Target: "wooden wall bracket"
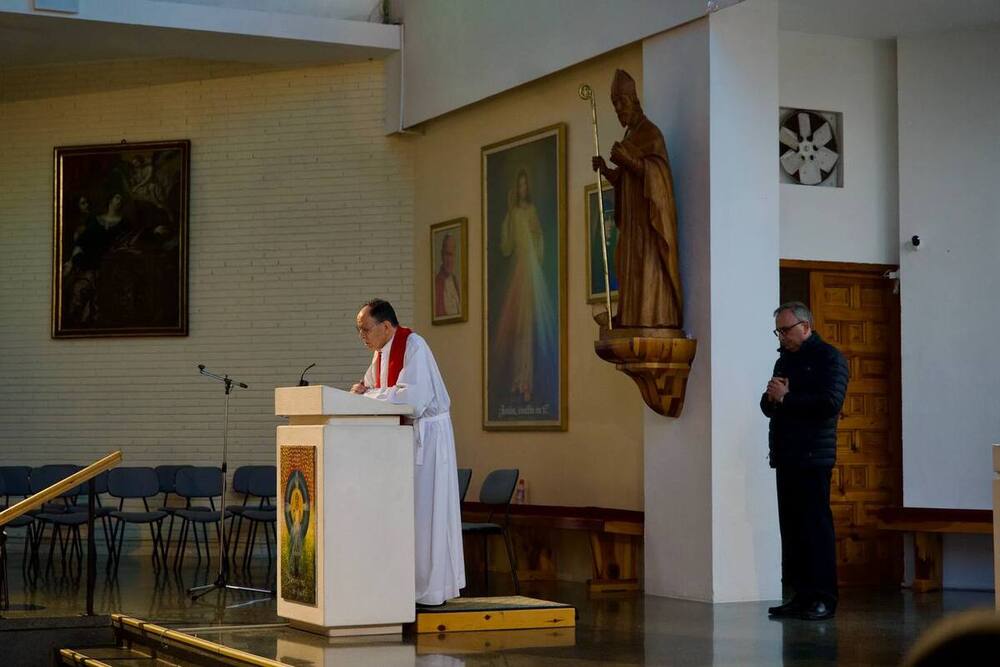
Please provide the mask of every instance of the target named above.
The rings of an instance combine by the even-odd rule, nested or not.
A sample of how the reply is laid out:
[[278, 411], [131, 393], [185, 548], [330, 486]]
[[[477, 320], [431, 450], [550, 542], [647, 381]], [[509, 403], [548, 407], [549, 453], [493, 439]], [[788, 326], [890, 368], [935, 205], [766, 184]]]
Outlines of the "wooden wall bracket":
[[617, 328], [610, 331], [602, 325], [599, 339], [595, 343], [595, 352], [604, 360], [615, 364], [617, 369], [627, 374], [635, 381], [646, 404], [657, 413], [669, 417], [679, 417], [683, 407], [688, 377], [696, 351], [697, 341], [686, 337], [682, 330], [666, 328]]

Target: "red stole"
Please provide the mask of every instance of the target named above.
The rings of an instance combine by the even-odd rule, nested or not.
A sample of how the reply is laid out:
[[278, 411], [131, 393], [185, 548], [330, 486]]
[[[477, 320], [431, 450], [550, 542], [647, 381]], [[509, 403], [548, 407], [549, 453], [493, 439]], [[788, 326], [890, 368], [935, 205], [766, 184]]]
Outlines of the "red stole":
[[[403, 327], [398, 327], [392, 340], [392, 345], [388, 365], [388, 379], [387, 386], [392, 387], [396, 385], [399, 376], [403, 368], [407, 337], [412, 333], [411, 329]], [[381, 388], [381, 350], [376, 352], [375, 369], [375, 388]]]

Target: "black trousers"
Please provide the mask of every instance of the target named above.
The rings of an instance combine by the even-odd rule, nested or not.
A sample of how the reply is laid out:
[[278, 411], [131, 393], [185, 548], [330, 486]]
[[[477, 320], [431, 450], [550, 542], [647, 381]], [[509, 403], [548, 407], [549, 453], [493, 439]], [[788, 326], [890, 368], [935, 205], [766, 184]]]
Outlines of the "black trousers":
[[782, 550], [782, 582], [795, 592], [796, 597], [804, 598], [807, 602], [822, 601], [835, 607], [837, 600], [837, 581], [834, 526], [830, 503], [831, 468], [789, 467], [777, 467], [776, 472], [778, 511]]

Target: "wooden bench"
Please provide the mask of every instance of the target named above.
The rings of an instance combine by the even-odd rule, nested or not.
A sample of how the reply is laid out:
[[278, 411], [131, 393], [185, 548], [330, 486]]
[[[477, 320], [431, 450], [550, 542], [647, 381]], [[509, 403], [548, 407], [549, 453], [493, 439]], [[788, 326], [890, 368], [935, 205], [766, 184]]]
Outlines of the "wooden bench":
[[[518, 539], [514, 540], [519, 562], [518, 575], [522, 580], [555, 580], [556, 576], [553, 554], [548, 546], [551, 530], [588, 531], [590, 539], [592, 564], [592, 578], [588, 581], [591, 592], [636, 591], [641, 589], [637, 571], [638, 553], [644, 526], [644, 512], [638, 511], [593, 507], [579, 507], [512, 504], [510, 508], [510, 525]], [[487, 507], [477, 502], [464, 502], [463, 507], [463, 521], [484, 521], [487, 513]], [[502, 521], [502, 517], [494, 517], [494, 521]], [[494, 558], [493, 563], [502, 560]]]
[[940, 590], [942, 586], [942, 552], [943, 534], [993, 534], [993, 510], [888, 507], [873, 511], [879, 529], [914, 533], [914, 577], [912, 588], [913, 592], [926, 592]]

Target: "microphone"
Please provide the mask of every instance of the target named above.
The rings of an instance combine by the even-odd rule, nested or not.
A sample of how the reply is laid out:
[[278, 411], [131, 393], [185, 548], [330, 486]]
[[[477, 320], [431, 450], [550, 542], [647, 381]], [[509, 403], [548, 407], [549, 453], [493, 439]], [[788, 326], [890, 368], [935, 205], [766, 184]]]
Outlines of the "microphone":
[[298, 386], [308, 386], [309, 382], [304, 379], [304, 377], [307, 371], [316, 365], [316, 362], [306, 367], [301, 374]]
[[197, 368], [198, 366], [199, 371], [204, 371], [205, 367], [206, 369], [205, 365], [201, 364], [198, 364]]

